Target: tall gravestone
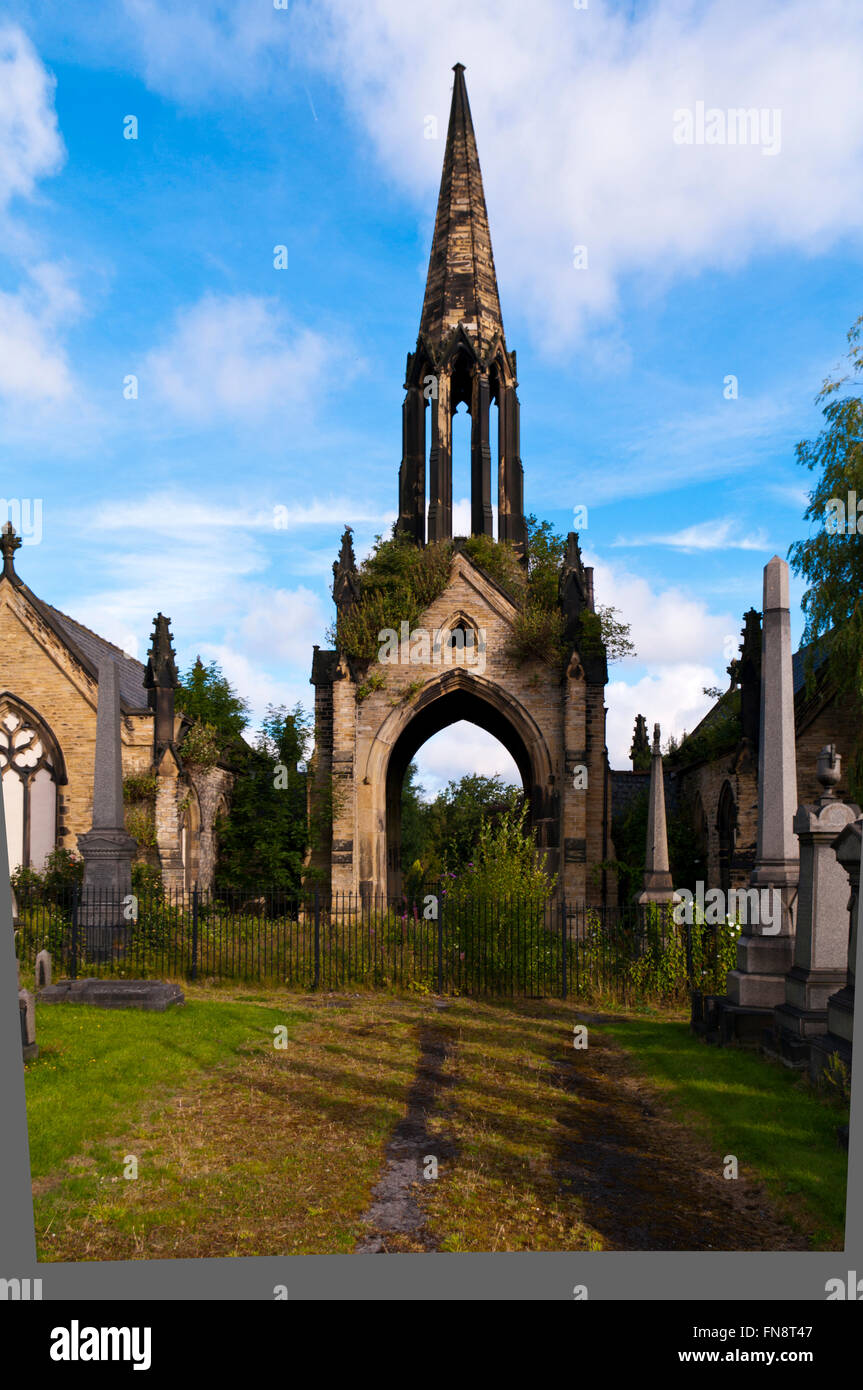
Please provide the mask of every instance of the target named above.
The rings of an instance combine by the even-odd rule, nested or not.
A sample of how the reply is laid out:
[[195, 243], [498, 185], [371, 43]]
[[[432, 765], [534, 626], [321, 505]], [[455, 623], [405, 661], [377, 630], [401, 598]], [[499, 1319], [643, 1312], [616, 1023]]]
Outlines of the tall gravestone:
[[758, 922], [746, 922], [738, 942], [736, 969], [729, 973], [723, 1024], [726, 1035], [759, 1042], [764, 1028], [772, 1025], [773, 1009], [785, 1002], [786, 976], [793, 966], [794, 908], [799, 876], [799, 849], [793, 826], [797, 803], [794, 705], [789, 600], [789, 569], [787, 563], [775, 555], [764, 568], [759, 746], [758, 829], [756, 861], [749, 881], [764, 902], [779, 903], [779, 910]]
[[859, 920], [863, 905], [860, 892], [861, 858], [863, 851], [863, 817], [843, 829], [837, 837], [833, 846], [837, 861], [847, 875], [850, 891], [846, 921], [847, 941], [847, 961], [844, 984], [827, 999], [827, 1023], [826, 1032], [812, 1039], [809, 1062], [810, 1078], [815, 1080], [834, 1055], [850, 1069], [852, 1057], [857, 945], [859, 936]]
[[39, 1050], [36, 1040], [35, 1023], [35, 1003], [33, 994], [20, 986], [20, 961], [17, 965], [18, 979], [18, 999], [22, 1049], [24, 1060], [33, 1060], [38, 1056]]
[[663, 767], [660, 745], [660, 727], [657, 722], [654, 726], [651, 760], [645, 866], [642, 891], [635, 897], [638, 905], [676, 902], [669, 865]]
[[820, 751], [817, 762], [817, 778], [823, 790], [817, 804], [800, 806], [793, 822], [800, 846], [800, 869], [793, 965], [786, 977], [785, 1002], [775, 1010], [775, 1025], [766, 1047], [778, 1046], [779, 1053], [788, 1064], [803, 1067], [808, 1064], [810, 1038], [826, 1031], [828, 997], [846, 984], [848, 953], [848, 877], [832, 848], [839, 833], [861, 816], [861, 807], [838, 800], [834, 791], [841, 774], [841, 760], [832, 744]]
[[83, 943], [88, 951], [98, 959], [125, 945], [130, 928], [131, 866], [137, 843], [125, 830], [123, 792], [120, 695], [117, 663], [109, 658], [99, 666], [96, 742], [93, 793], [93, 816], [91, 829], [78, 837], [78, 846], [84, 861], [84, 873], [79, 918]]

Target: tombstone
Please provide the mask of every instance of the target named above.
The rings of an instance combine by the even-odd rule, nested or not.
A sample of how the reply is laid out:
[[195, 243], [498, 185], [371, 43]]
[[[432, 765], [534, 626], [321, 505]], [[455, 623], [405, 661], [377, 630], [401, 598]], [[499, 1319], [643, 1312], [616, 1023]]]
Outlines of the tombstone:
[[793, 822], [800, 846], [800, 869], [793, 965], [786, 977], [786, 1001], [775, 1010], [773, 1027], [765, 1041], [765, 1048], [791, 1066], [806, 1067], [809, 1060], [809, 1039], [826, 1031], [828, 998], [846, 983], [848, 955], [848, 876], [832, 847], [840, 831], [861, 817], [861, 807], [838, 800], [834, 791], [841, 775], [841, 760], [833, 745], [827, 745], [817, 756], [817, 778], [824, 791], [815, 805], [801, 805]]
[[797, 802], [794, 708], [789, 599], [789, 571], [787, 563], [775, 555], [764, 568], [758, 794], [758, 831], [756, 860], [749, 883], [758, 890], [778, 891], [781, 907], [776, 921], [747, 923], [738, 941], [736, 969], [728, 973], [727, 997], [721, 1007], [724, 1039], [761, 1043], [764, 1028], [772, 1026], [774, 1009], [785, 1002], [786, 976], [794, 964], [794, 906], [799, 876], [799, 850], [793, 825]]
[[137, 845], [125, 829], [122, 776], [121, 713], [117, 662], [109, 659], [100, 664], [99, 671], [92, 829], [78, 836], [78, 846], [84, 860], [84, 874], [79, 915], [82, 941], [88, 953], [96, 960], [107, 958], [127, 945], [131, 929], [123, 901], [131, 897], [131, 864]]
[[75, 980], [63, 979], [40, 993], [40, 1004], [81, 1004], [112, 1009], [134, 1008], [149, 1011], [164, 1012], [169, 1006], [185, 1004], [183, 989], [175, 982], [146, 979], [103, 979], [85, 978]]
[[51, 985], [52, 981], [52, 959], [50, 953], [44, 949], [37, 954], [35, 962], [35, 981], [37, 990]]
[[660, 745], [660, 727], [657, 722], [654, 726], [651, 759], [645, 865], [642, 890], [634, 899], [640, 907], [650, 903], [670, 903], [679, 901], [673, 890], [668, 853], [663, 766]]
[[20, 963], [18, 963], [18, 999], [22, 1049], [24, 1060], [32, 1060], [38, 1056], [39, 1050], [36, 1042], [35, 1019], [35, 1001], [31, 992], [20, 987]]
[[860, 911], [863, 906], [860, 891], [861, 855], [863, 851], [863, 817], [844, 828], [836, 838], [833, 847], [837, 861], [847, 875], [850, 889], [846, 922], [847, 942], [847, 961], [844, 984], [827, 999], [827, 1032], [813, 1038], [810, 1045], [809, 1076], [815, 1082], [834, 1054], [850, 1070], [852, 1058], [856, 960]]

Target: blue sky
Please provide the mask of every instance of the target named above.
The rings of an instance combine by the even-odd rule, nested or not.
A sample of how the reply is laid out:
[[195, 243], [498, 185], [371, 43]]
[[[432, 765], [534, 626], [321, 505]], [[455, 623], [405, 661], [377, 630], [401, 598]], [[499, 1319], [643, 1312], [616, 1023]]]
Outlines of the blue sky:
[[[144, 659], [154, 612], [170, 614], [180, 663], [215, 657], [260, 715], [268, 702], [311, 705], [310, 655], [331, 620], [330, 573], [344, 523], [353, 525], [359, 555], [394, 518], [405, 357], [416, 341], [455, 61], [464, 61], [488, 204], [507, 340], [518, 353], [526, 508], [569, 530], [576, 505], [589, 507], [581, 544], [596, 569], [596, 597], [630, 620], [638, 657], [612, 667], [607, 703], [611, 764], [624, 766], [635, 712], [679, 735], [707, 709], [703, 686], [727, 684], [725, 668], [746, 607], [760, 607], [762, 565], [802, 535], [808, 475], [794, 461], [794, 443], [819, 429], [816, 390], [844, 353], [846, 332], [862, 309], [863, 207], [863, 13], [855, 3], [709, 4], [600, 5], [440, 2], [433, 18], [387, 1], [274, 7], [271, 0], [193, 7], [164, 0], [28, 5], [10, 2], [0, 26], [0, 494], [42, 501], [42, 540], [19, 551], [18, 570], [39, 595]], [[674, 143], [674, 112], [703, 103], [720, 111], [741, 107], [781, 113], [778, 146]], [[513, 771], [504, 752], [480, 731], [458, 725], [420, 751], [427, 789], [468, 769]], [[467, 497], [467, 460], [455, 466], [455, 497]], [[799, 637], [801, 583], [792, 579], [794, 636]], [[274, 269], [274, 246], [287, 246], [288, 269]], [[137, 117], [138, 139], [123, 139], [126, 116]], [[128, 375], [138, 377], [138, 399], [123, 398]], [[588, 267], [574, 267], [575, 245], [587, 246]], [[738, 378], [737, 399], [722, 394], [728, 375]], [[285, 528], [273, 526], [274, 508], [287, 508]]]

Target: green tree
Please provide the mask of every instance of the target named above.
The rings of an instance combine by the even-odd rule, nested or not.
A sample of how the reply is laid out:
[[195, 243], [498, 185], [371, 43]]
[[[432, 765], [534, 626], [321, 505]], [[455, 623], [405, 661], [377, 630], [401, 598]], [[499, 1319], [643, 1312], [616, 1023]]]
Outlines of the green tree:
[[424, 799], [424, 788], [420, 785], [418, 767], [413, 761], [408, 768], [403, 785], [401, 808], [401, 867], [403, 872], [410, 872], [418, 861], [425, 871], [427, 824], [429, 805]]
[[[863, 341], [863, 314], [848, 331], [847, 369], [825, 379], [816, 398], [826, 424], [816, 439], [799, 442], [796, 448], [797, 461], [812, 472], [821, 471], [810, 495], [804, 519], [817, 524], [813, 534], [788, 548], [791, 567], [805, 578], [809, 586], [801, 602], [805, 617], [804, 642], [818, 643], [830, 659], [830, 678], [839, 692], [851, 698], [859, 710], [863, 696], [863, 549], [855, 518], [844, 518], [849, 491], [863, 497]], [[863, 790], [863, 743], [858, 736], [848, 779], [857, 798]], [[829, 503], [842, 502], [843, 529], [836, 527], [837, 508]], [[811, 660], [808, 672], [810, 685], [815, 678]]]
[[250, 720], [250, 703], [238, 694], [215, 660], [204, 666], [199, 656], [183, 677], [175, 695], [175, 706], [195, 723], [212, 727], [216, 732], [219, 744], [223, 748], [238, 741]]
[[477, 774], [469, 774], [451, 782], [429, 805], [425, 819], [426, 829], [422, 861], [431, 877], [443, 871], [459, 874], [472, 860], [484, 826], [491, 823], [522, 800], [521, 788], [508, 784], [498, 774], [490, 777]]
[[250, 892], [270, 889], [292, 892], [299, 890], [308, 840], [305, 775], [296, 765], [305, 760], [311, 738], [311, 717], [298, 705], [292, 709], [269, 706], [253, 747], [246, 746], [234, 785], [229, 816], [221, 820], [217, 829], [219, 848], [216, 881], [218, 888]]

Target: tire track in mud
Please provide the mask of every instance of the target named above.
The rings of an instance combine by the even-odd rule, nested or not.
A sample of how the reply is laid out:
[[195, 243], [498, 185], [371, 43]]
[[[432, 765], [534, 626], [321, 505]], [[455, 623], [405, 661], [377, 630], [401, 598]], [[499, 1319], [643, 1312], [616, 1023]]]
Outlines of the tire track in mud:
[[360, 1219], [370, 1228], [355, 1247], [355, 1253], [386, 1253], [406, 1237], [430, 1252], [438, 1247], [428, 1231], [426, 1218], [416, 1198], [423, 1181], [423, 1161], [427, 1155], [434, 1155], [438, 1161], [455, 1158], [457, 1151], [455, 1144], [439, 1132], [431, 1133], [427, 1125], [440, 1093], [452, 1084], [454, 1078], [443, 1075], [443, 1068], [452, 1051], [451, 1039], [441, 1028], [424, 1026], [419, 1030], [420, 1052], [414, 1077], [407, 1099], [407, 1113], [393, 1131], [385, 1151], [386, 1166], [372, 1193], [371, 1204]]

